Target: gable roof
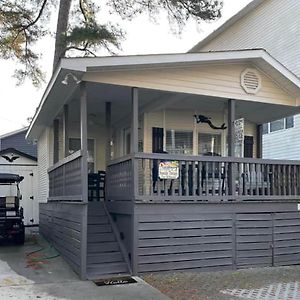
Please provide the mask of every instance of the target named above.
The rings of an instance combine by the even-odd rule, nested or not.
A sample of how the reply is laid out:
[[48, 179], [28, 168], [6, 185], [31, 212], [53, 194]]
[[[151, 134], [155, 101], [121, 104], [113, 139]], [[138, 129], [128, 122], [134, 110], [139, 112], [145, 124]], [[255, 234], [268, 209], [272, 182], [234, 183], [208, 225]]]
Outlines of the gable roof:
[[241, 10], [236, 14], [233, 16], [218, 28], [205, 38], [198, 43], [191, 49], [187, 52], [196, 52], [207, 44], [221, 34], [230, 27], [245, 16], [246, 15], [267, 0], [253, 0]]
[[[248, 50], [220, 51], [212, 52], [167, 54], [145, 55], [118, 56], [106, 57], [82, 58], [70, 58], [62, 59], [51, 79], [42, 98], [39, 106], [27, 132], [26, 138], [32, 140], [37, 139], [45, 127], [49, 126], [55, 116], [76, 89], [78, 81], [82, 80], [86, 73], [125, 70], [139, 70], [168, 68], [194, 66], [203, 66], [219, 64], [231, 64], [243, 62], [252, 63], [268, 75], [288, 92], [295, 97], [295, 101], [300, 95], [300, 79], [275, 59], [266, 51], [262, 49], [252, 49]], [[73, 81], [67, 86], [61, 85], [70, 72], [77, 77]]]
[[25, 132], [28, 130], [28, 127], [26, 127], [19, 129], [2, 135], [0, 135], [0, 139], [6, 138], [20, 133]]
[[32, 160], [37, 161], [37, 158], [28, 154], [15, 149], [16, 148], [8, 148], [0, 151], [0, 156], [10, 153], [14, 153], [16, 154]]

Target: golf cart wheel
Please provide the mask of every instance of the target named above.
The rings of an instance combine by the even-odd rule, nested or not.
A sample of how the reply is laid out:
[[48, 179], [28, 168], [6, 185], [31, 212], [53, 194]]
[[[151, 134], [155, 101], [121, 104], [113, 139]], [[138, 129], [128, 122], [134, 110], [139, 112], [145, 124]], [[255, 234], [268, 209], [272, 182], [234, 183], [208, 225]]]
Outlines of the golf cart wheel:
[[18, 235], [16, 235], [14, 242], [15, 240], [15, 244], [20, 245], [24, 245], [25, 239], [25, 231], [20, 232]]

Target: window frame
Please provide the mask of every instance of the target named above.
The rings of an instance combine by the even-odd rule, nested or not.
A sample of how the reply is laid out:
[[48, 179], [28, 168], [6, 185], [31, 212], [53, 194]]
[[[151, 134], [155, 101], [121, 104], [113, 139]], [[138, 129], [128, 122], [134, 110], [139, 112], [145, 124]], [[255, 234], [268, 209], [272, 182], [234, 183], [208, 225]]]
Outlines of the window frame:
[[[262, 126], [266, 125], [267, 126], [267, 130], [266, 132], [263, 128], [262, 134], [264, 135], [280, 131], [285, 130], [287, 130], [295, 127], [295, 116], [291, 116], [289, 117], [283, 118], [275, 121], [262, 124]], [[272, 130], [272, 123], [277, 122], [282, 120], [283, 122], [283, 128]], [[291, 125], [288, 125], [288, 119], [292, 120]]]
[[[166, 152], [170, 153], [169, 152], [170, 150], [167, 150], [171, 148], [168, 148], [168, 144], [168, 132], [170, 132], [174, 131], [174, 135], [176, 135], [176, 133], [187, 133], [191, 134], [191, 147], [187, 149], [189, 149], [189, 153], [182, 153], [177, 153], [176, 142], [176, 137], [174, 140], [174, 144], [175, 148], [171, 150], [173, 151], [175, 150], [176, 153], [173, 154], [186, 155], [193, 155], [194, 149], [194, 130], [192, 129], [172, 129], [168, 128], [166, 129], [165, 130], [165, 136], [166, 134], [165, 142], [165, 146]], [[178, 149], [178, 152], [181, 150], [179, 149]]]
[[[200, 153], [199, 149], [200, 143], [200, 135], [204, 135], [217, 136], [219, 139], [219, 144], [220, 150], [218, 154], [220, 156], [222, 156], [222, 133], [220, 132], [216, 133], [210, 132], [206, 132], [198, 131], [197, 134], [197, 155], [205, 156], [205, 154], [204, 153]], [[217, 153], [215, 150], [214, 153]], [[207, 152], [208, 153], [209, 153], [209, 151]], [[212, 151], [210, 151], [211, 152], [212, 154]]]

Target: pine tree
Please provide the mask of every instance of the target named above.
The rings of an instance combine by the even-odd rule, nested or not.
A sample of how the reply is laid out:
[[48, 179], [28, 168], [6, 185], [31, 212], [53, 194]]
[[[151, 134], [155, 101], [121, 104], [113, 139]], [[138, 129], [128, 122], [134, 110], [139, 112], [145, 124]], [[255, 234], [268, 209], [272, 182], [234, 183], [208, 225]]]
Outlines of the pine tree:
[[122, 41], [125, 37], [125, 33], [117, 24], [105, 23], [100, 23], [97, 17], [99, 10], [109, 7], [111, 11], [120, 15], [123, 19], [130, 20], [139, 15], [146, 12], [150, 17], [155, 19], [162, 11], [166, 12], [171, 26], [175, 27], [179, 33], [190, 18], [196, 21], [210, 21], [218, 19], [221, 15], [223, 1], [219, 0], [108, 0], [104, 1], [88, 0], [60, 0], [59, 4], [57, 0], [1, 0], [0, 5], [0, 57], [7, 59], [14, 59], [21, 64], [22, 68], [16, 70], [15, 75], [20, 84], [26, 78], [30, 78], [34, 85], [39, 85], [43, 77], [43, 73], [38, 64], [40, 55], [34, 50], [34, 46], [38, 39], [50, 33], [47, 26], [54, 10], [58, 7], [58, 17], [55, 42], [55, 50], [53, 62], [53, 70], [57, 65], [60, 58], [66, 56], [69, 51], [81, 52], [83, 56], [95, 55], [96, 51], [101, 47], [113, 53], [119, 49]]

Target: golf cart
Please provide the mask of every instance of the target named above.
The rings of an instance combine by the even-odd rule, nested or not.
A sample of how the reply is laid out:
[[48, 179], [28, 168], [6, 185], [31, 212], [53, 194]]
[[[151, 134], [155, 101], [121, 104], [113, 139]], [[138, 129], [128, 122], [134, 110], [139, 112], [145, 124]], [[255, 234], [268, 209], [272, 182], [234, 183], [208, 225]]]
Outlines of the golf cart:
[[5, 242], [10, 241], [20, 245], [24, 244], [25, 236], [25, 232], [23, 220], [23, 209], [20, 205], [20, 201], [22, 198], [19, 188], [19, 183], [25, 178], [15, 174], [10, 174], [0, 173], [0, 242], [5, 241]]

